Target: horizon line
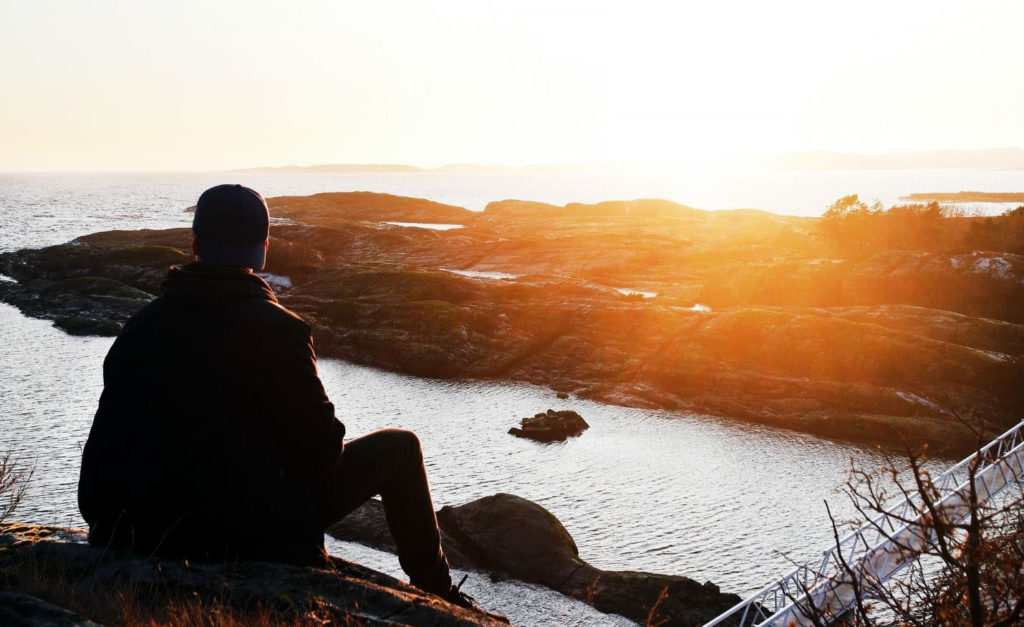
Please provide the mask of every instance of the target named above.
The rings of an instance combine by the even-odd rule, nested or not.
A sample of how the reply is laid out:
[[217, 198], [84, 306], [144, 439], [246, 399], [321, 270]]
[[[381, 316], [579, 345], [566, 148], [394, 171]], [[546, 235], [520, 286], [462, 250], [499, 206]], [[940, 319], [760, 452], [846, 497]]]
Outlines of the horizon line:
[[[321, 168], [379, 169], [379, 173], [393, 173], [386, 169], [404, 170], [408, 173], [436, 173], [455, 169], [510, 170], [582, 169], [662, 170], [679, 168], [694, 169], [708, 169], [707, 160], [702, 160], [702, 166], [695, 168], [694, 159], [684, 159], [674, 162], [615, 161], [595, 159], [563, 162], [518, 164], [463, 161], [448, 162], [432, 167], [400, 162], [369, 161], [365, 162], [325, 162], [303, 165], [295, 164], [208, 168], [140, 168], [136, 169], [100, 168], [0, 169], [0, 174], [160, 174], [271, 173], [276, 170], [308, 170]], [[964, 155], [1000, 152], [1018, 152], [1024, 160], [1024, 148], [1016, 146], [991, 146], [983, 148], [951, 148], [864, 153], [825, 149], [772, 153], [723, 155], [711, 159], [720, 163], [717, 167], [761, 167], [769, 169], [832, 169], [992, 169], [991, 166], [932, 166], [864, 167], [836, 167], [825, 164], [805, 167], [785, 165], [785, 160], [823, 156], [854, 159], [902, 158], [960, 154]], [[1023, 162], [1003, 169], [1018, 169], [1024, 167]], [[351, 172], [355, 174], [366, 174], [374, 172]], [[773, 159], [781, 162], [772, 164]]]

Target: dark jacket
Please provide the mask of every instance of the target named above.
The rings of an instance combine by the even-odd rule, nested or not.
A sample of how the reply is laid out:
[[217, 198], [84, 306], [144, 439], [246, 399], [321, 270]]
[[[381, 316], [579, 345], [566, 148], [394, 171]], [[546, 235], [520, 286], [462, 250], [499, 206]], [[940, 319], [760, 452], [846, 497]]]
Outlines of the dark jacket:
[[170, 270], [161, 295], [129, 319], [104, 361], [104, 389], [84, 452], [79, 487], [79, 507], [89, 526], [91, 544], [197, 559], [263, 559], [296, 563], [314, 563], [323, 552], [323, 528], [317, 505], [322, 478], [341, 453], [344, 432], [318, 378], [309, 325], [280, 305], [266, 283], [246, 269], [193, 264]]

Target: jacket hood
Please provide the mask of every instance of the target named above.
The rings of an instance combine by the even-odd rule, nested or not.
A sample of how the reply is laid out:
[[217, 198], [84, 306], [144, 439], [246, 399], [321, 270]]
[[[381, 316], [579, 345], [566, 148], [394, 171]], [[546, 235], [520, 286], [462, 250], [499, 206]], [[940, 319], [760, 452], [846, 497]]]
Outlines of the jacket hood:
[[198, 304], [209, 304], [250, 299], [260, 299], [276, 303], [278, 302], [272, 290], [266, 282], [246, 268], [231, 266], [220, 266], [196, 262], [181, 266], [175, 266], [170, 269], [167, 277], [161, 286], [164, 297], [170, 300]]

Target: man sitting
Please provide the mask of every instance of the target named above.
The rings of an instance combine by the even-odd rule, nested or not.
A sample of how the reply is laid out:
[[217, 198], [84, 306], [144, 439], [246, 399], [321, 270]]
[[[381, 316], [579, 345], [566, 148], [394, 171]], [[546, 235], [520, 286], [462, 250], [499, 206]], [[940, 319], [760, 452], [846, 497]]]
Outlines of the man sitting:
[[266, 202], [256, 191], [239, 185], [218, 185], [199, 197], [192, 226], [195, 263], [170, 269], [159, 296], [128, 320], [104, 361], [104, 388], [84, 452], [79, 487], [79, 507], [90, 528], [89, 543], [145, 553], [216, 561], [254, 559], [309, 565], [324, 561], [323, 530], [379, 493], [403, 568], [414, 585], [462, 606], [473, 607], [470, 599], [452, 584], [448, 563], [443, 551], [418, 439], [410, 431], [387, 429], [342, 443], [346, 428], [338, 421], [319, 378], [309, 325], [279, 303], [270, 287], [252, 271], [263, 269], [269, 242], [269, 220]]

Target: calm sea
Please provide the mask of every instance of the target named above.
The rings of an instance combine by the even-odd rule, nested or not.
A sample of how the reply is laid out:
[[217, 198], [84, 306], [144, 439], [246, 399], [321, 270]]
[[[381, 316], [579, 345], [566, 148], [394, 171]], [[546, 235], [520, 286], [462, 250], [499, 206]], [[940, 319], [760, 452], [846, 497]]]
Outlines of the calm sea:
[[[536, 501], [555, 513], [574, 537], [584, 558], [602, 568], [654, 571], [713, 581], [729, 592], [749, 593], [791, 569], [793, 561], [814, 559], [831, 541], [824, 500], [843, 518], [853, 513], [837, 490], [845, 482], [851, 461], [871, 469], [883, 462], [871, 449], [701, 415], [631, 409], [577, 400], [558, 400], [550, 389], [517, 384], [433, 381], [388, 373], [333, 360], [321, 360], [321, 377], [351, 435], [385, 427], [413, 428], [422, 439], [436, 505], [458, 504], [497, 492], [511, 492]], [[245, 182], [269, 196], [364, 190], [422, 197], [476, 209], [495, 199], [518, 198], [559, 203], [660, 196], [701, 208], [756, 207], [812, 216], [841, 195], [851, 193], [888, 202], [913, 191], [1018, 191], [1019, 173], [965, 171], [846, 172], [783, 173], [669, 181], [665, 179], [610, 179], [577, 175], [483, 175], [391, 174], [377, 175], [73, 174], [0, 175], [0, 250], [58, 243], [96, 230], [188, 226], [185, 210], [206, 187], [225, 181]], [[111, 338], [75, 338], [0, 303], [0, 447], [36, 469], [27, 498], [16, 518], [29, 522], [84, 526], [75, 503], [81, 451], [101, 389], [101, 364]], [[517, 624], [623, 624], [555, 594], [516, 583], [494, 584], [477, 575], [467, 589], [490, 607], [507, 611]], [[577, 410], [593, 427], [582, 436], [561, 444], [540, 445], [505, 434], [519, 419], [549, 408]], [[395, 558], [349, 544], [330, 542], [333, 551], [401, 577]]]

